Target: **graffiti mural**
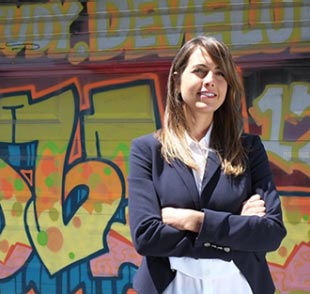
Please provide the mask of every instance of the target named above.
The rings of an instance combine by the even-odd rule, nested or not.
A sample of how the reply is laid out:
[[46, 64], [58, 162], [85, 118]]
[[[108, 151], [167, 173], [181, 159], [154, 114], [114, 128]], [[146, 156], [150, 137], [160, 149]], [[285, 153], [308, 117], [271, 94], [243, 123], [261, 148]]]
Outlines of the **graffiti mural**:
[[[285, 223], [288, 234], [277, 251], [269, 254], [269, 264], [277, 288], [280, 293], [308, 293], [310, 289], [308, 282], [310, 258], [309, 260], [310, 246], [309, 238], [310, 186], [309, 176], [310, 172], [310, 131], [309, 127], [310, 91], [309, 75], [304, 75], [302, 68], [296, 75], [296, 69], [284, 61], [280, 67], [276, 66], [271, 70], [264, 69], [254, 74], [257, 87], [255, 91], [248, 84], [248, 94], [255, 98], [247, 105], [252, 123], [249, 123], [251, 131], [259, 133], [267, 150], [272, 169], [281, 198]], [[260, 81], [265, 74], [268, 78], [268, 83]]]
[[128, 0], [124, 1], [64, 1], [52, 0], [47, 1], [0, 1], [0, 261], [0, 293], [75, 293], [122, 293], [133, 294], [132, 280], [141, 259], [133, 248], [128, 225], [127, 191], [128, 159], [131, 139], [160, 128], [165, 104], [166, 81], [171, 59], [184, 41], [196, 35], [207, 32], [224, 41], [231, 47], [242, 75], [246, 93], [242, 109], [245, 131], [259, 134], [266, 148], [281, 198], [288, 234], [277, 251], [268, 254], [269, 265], [279, 294], [310, 293], [309, 277], [310, 255], [310, 73], [310, 45], [309, 2], [270, 1], [266, 2], [232, 0], [224, 2], [195, 0], [163, 1]]

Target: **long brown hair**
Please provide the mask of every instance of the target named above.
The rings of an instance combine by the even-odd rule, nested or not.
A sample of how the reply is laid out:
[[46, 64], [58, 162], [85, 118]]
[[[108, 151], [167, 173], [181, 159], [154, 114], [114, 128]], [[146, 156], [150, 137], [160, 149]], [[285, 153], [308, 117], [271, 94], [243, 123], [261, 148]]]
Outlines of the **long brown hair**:
[[197, 168], [185, 139], [185, 133], [188, 129], [187, 123], [183, 107], [183, 100], [179, 92], [180, 78], [187, 65], [189, 59], [194, 50], [199, 47], [207, 52], [213, 60], [222, 70], [228, 86], [226, 97], [224, 102], [218, 110], [214, 113], [213, 126], [211, 137], [210, 148], [217, 152], [221, 160], [223, 169], [225, 174], [234, 175], [238, 175], [244, 172], [246, 165], [246, 153], [241, 141], [242, 127], [242, 117], [240, 109], [241, 105], [241, 98], [244, 93], [243, 87], [240, 78], [228, 47], [223, 43], [209, 36], [199, 36], [188, 41], [183, 45], [174, 58], [169, 72], [167, 98], [163, 126], [156, 134], [162, 145], [162, 154], [166, 161], [170, 162], [175, 159], [179, 159], [191, 168]]

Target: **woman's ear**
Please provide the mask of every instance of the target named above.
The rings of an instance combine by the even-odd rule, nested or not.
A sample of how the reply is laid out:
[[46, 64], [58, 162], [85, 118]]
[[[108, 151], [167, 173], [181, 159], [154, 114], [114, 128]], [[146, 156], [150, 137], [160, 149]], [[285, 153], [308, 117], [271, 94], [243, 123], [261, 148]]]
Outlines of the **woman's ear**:
[[173, 77], [174, 81], [176, 81], [180, 78], [178, 72], [176, 71], [173, 72]]
[[178, 72], [176, 71], [174, 71], [173, 74], [174, 86], [176, 91], [179, 92], [180, 92], [180, 77]]

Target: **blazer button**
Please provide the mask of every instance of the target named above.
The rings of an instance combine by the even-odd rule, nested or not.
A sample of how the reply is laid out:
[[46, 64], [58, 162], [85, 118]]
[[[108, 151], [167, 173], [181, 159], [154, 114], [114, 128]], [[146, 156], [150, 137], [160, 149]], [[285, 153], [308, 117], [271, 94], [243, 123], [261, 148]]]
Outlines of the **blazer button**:
[[232, 250], [228, 247], [224, 247], [224, 251], [228, 253]]
[[212, 245], [209, 243], [204, 243], [204, 245], [203, 243], [204, 247], [210, 247]]

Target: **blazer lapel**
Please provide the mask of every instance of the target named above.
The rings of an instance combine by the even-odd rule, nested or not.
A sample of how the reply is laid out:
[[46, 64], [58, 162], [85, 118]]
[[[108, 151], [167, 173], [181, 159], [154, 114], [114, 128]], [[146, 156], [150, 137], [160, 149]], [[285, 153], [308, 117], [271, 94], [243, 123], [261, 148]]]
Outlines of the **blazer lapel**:
[[221, 164], [220, 160], [216, 153], [213, 151], [209, 151], [207, 160], [205, 172], [202, 183], [202, 191], [203, 191], [212, 178], [216, 171], [220, 168]]
[[192, 198], [196, 209], [200, 209], [200, 198], [195, 181], [192, 170], [187, 166], [179, 160], [175, 160], [172, 164], [175, 168], [187, 189], [189, 194]]

